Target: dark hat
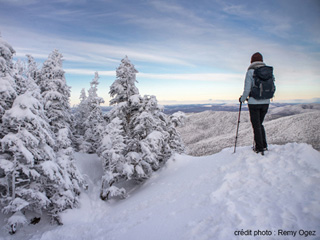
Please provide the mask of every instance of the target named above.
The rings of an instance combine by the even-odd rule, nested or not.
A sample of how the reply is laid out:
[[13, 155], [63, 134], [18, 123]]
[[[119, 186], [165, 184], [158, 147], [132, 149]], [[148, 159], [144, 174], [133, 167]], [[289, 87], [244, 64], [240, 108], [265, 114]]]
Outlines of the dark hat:
[[258, 52], [257, 52], [253, 54], [251, 58], [251, 63], [256, 62], [258, 61], [263, 62], [263, 56]]

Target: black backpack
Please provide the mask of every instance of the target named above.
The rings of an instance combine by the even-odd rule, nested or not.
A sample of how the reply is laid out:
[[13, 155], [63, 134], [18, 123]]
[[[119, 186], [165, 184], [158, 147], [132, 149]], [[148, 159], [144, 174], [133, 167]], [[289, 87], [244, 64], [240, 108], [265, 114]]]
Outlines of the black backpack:
[[250, 97], [252, 97], [259, 100], [262, 99], [269, 99], [273, 98], [276, 88], [274, 83], [275, 79], [273, 73], [273, 67], [269, 66], [263, 66], [255, 69], [253, 74], [254, 82], [252, 88], [251, 87]]

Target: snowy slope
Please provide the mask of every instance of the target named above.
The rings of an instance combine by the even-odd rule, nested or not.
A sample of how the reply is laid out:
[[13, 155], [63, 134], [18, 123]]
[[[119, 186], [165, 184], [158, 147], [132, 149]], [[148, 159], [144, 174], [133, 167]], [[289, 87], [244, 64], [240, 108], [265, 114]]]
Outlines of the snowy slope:
[[298, 105], [291, 105], [280, 107], [271, 108], [269, 112], [269, 115], [273, 115], [273, 117], [278, 116], [286, 116], [310, 112], [320, 111], [320, 104], [300, 104]]
[[[191, 155], [198, 156], [209, 155], [220, 151], [225, 148], [234, 146], [238, 114], [237, 112], [219, 112], [208, 111], [189, 115], [188, 116], [185, 126], [178, 129], [187, 148], [187, 153]], [[320, 150], [320, 111], [314, 107], [313, 110], [308, 109], [300, 112], [301, 107], [295, 106], [296, 114], [288, 116], [277, 118], [271, 113], [274, 111], [278, 114], [285, 110], [276, 111], [276, 108], [268, 113], [264, 124], [266, 131], [268, 144], [283, 144], [291, 142], [306, 143], [311, 144], [315, 149]], [[250, 120], [248, 112], [241, 112], [239, 132], [237, 146], [248, 146], [253, 144], [253, 134]], [[292, 110], [291, 105], [288, 110]]]
[[[124, 200], [100, 201], [99, 196], [100, 178], [102, 174], [100, 160], [94, 155], [80, 154], [76, 156], [80, 169], [85, 173], [90, 184], [90, 189], [81, 195], [81, 208], [70, 210], [63, 214], [64, 226], [48, 226], [45, 221], [40, 221], [39, 225], [25, 227], [12, 237], [1, 230], [0, 239], [13, 239], [52, 240], [56, 239], [77, 240], [85, 239], [96, 240], [112, 239], [119, 240], [137, 240], [146, 239], [150, 240], [209, 239], [225, 240], [232, 239], [293, 239], [292, 236], [279, 236], [278, 230], [297, 231], [295, 239], [320, 239], [320, 153], [307, 144], [299, 144], [291, 143], [284, 145], [270, 145], [270, 151], [264, 156], [256, 154], [248, 147], [239, 147], [236, 154], [232, 154], [234, 148], [228, 148], [214, 155], [201, 157], [194, 157], [183, 155], [176, 155], [175, 160], [169, 160], [165, 167], [154, 174], [148, 181], [129, 192], [128, 198]], [[235, 231], [244, 229], [253, 231], [271, 231], [271, 236], [263, 238], [255, 237], [235, 237]], [[298, 235], [300, 229], [305, 230], [316, 231], [316, 236], [303, 237]]]

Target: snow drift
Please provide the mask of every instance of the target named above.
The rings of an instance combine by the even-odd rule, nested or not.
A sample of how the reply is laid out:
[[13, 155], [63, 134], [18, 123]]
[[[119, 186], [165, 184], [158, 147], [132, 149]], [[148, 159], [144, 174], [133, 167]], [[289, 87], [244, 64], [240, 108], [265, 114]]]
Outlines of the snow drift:
[[235, 235], [239, 231], [251, 230], [252, 236], [245, 239], [252, 239], [255, 230], [272, 235], [262, 239], [292, 239], [292, 236], [281, 236], [282, 231], [296, 231], [296, 239], [305, 239], [301, 234], [309, 230], [317, 236], [308, 236], [308, 239], [320, 239], [320, 153], [307, 144], [290, 143], [282, 146], [272, 145], [264, 157], [254, 153], [250, 147], [239, 147], [236, 154], [232, 154], [234, 148], [228, 148], [212, 156], [197, 157], [178, 155], [168, 161], [165, 167], [154, 173], [152, 177], [144, 183], [128, 192], [128, 198], [124, 200], [114, 200], [106, 202], [99, 200], [100, 179], [102, 174], [101, 164], [96, 155], [77, 154], [76, 158], [80, 169], [87, 177], [90, 186], [89, 190], [83, 193], [80, 198], [81, 208], [69, 210], [62, 215], [64, 225], [59, 227], [55, 226], [48, 226], [44, 219], [37, 225], [24, 228], [13, 236], [1, 231], [2, 239], [24, 239], [41, 240], [65, 239], [69, 240], [90, 239], [114, 239], [118, 240], [159, 239], [175, 240], [180, 239], [244, 239]]

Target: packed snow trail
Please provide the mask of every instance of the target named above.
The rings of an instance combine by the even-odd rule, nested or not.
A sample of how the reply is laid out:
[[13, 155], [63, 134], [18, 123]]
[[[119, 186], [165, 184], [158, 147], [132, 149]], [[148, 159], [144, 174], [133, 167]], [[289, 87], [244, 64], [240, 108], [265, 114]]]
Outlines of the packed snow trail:
[[[273, 145], [269, 146], [270, 150], [264, 156], [254, 153], [250, 147], [238, 147], [236, 154], [232, 154], [233, 148], [225, 149], [219, 153], [210, 156], [200, 157], [194, 157], [183, 155], [176, 155], [174, 160], [169, 160], [165, 167], [157, 172], [147, 181], [129, 193], [128, 199], [122, 200], [113, 200], [106, 202], [99, 200], [100, 177], [102, 173], [100, 160], [94, 155], [77, 155], [79, 168], [87, 174], [91, 189], [81, 195], [81, 208], [69, 210], [62, 215], [64, 226], [30, 232], [27, 227], [21, 230], [13, 237], [6, 235], [3, 239], [15, 239], [52, 240], [56, 239], [77, 240], [85, 239], [105, 240], [139, 240], [143, 239], [154, 240], [177, 240], [188, 239], [200, 240], [257, 239], [280, 240], [293, 239], [320, 240], [320, 153], [307, 144], [298, 144], [292, 143], [281, 146]], [[250, 235], [237, 236], [241, 231]], [[305, 238], [306, 231], [311, 231], [309, 236]]]

